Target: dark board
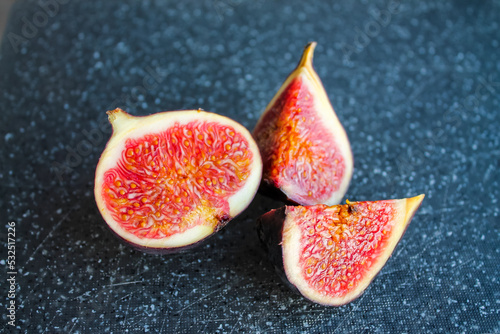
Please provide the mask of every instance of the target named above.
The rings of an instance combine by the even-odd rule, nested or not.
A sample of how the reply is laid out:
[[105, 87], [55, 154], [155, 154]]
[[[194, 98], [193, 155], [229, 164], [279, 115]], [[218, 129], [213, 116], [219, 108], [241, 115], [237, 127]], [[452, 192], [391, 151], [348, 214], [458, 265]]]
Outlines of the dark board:
[[[320, 2], [219, 0], [207, 1], [58, 1], [18, 1], [12, 10], [0, 50], [0, 179], [2, 311], [2, 329], [12, 329], [7, 323], [7, 222], [16, 223], [16, 326], [23, 332], [73, 333], [204, 332], [316, 333], [435, 332], [500, 332], [500, 239], [499, 235], [500, 123], [500, 6], [499, 2], [433, 1]], [[255, 230], [256, 217], [282, 204], [258, 195], [248, 210], [200, 247], [182, 254], [155, 256], [140, 253], [121, 243], [109, 232], [93, 201], [94, 169], [111, 131], [104, 112], [118, 105], [137, 116], [165, 110], [201, 108], [232, 117], [251, 130], [261, 112], [298, 61], [305, 43], [317, 40], [315, 67], [350, 138], [355, 160], [354, 175], [347, 196], [351, 201], [409, 197], [425, 192], [425, 200], [392, 257], [360, 299], [336, 309], [313, 304], [288, 289], [276, 275], [261, 249]]]

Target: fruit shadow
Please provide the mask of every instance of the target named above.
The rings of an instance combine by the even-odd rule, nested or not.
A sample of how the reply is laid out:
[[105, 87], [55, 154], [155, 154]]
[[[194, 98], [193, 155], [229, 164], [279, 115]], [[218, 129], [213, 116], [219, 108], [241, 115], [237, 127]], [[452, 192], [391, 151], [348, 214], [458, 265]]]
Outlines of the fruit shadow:
[[[263, 308], [269, 301], [276, 307], [286, 306], [289, 311], [299, 307], [316, 310], [317, 306], [303, 298], [280, 278], [269, 258], [258, 236], [256, 225], [257, 219], [263, 214], [286, 204], [258, 193], [247, 209], [220, 231], [200, 244], [193, 248], [170, 254], [148, 254], [134, 248], [116, 236], [107, 226], [102, 219], [92, 197], [81, 202], [82, 206], [68, 217], [75, 222], [77, 226], [65, 231], [78, 240], [83, 237], [84, 242], [92, 246], [84, 252], [84, 258], [99, 258], [98, 262], [92, 261], [96, 277], [102, 286], [110, 278], [126, 281], [134, 281], [139, 280], [156, 281], [159, 270], [172, 273], [175, 277], [185, 277], [177, 285], [162, 277], [160, 281], [170, 288], [177, 289], [182, 295], [192, 288], [191, 283], [201, 279], [210, 284], [221, 284], [227, 287], [221, 291], [227, 291], [234, 295], [251, 299], [252, 304]], [[147, 270], [148, 266], [157, 270]]]
[[256, 220], [263, 214], [273, 209], [283, 206], [283, 202], [277, 201], [258, 193], [247, 209], [229, 222], [227, 226], [210, 237], [191, 248], [164, 254], [148, 253], [136, 248], [117, 236], [105, 223], [97, 207], [93, 196], [84, 196], [85, 192], [93, 190], [93, 182], [89, 179], [85, 186], [78, 191], [72, 193], [70, 197], [78, 198], [80, 204], [68, 213], [66, 220], [71, 221], [72, 228], [65, 230], [67, 237], [87, 242], [91, 240], [95, 249], [105, 253], [106, 257], [115, 257], [123, 256], [127, 253], [135, 257], [144, 257], [154, 262], [161, 262], [168, 258], [181, 261], [197, 257], [202, 260], [210, 257], [213, 262], [212, 265], [222, 266], [239, 274], [245, 275], [249, 273], [248, 268], [257, 268], [264, 265], [272, 270], [272, 265], [267, 263], [267, 256], [263, 249], [256, 230]]
[[[142, 271], [132, 269], [147, 264], [152, 268], [161, 267], [180, 272], [182, 264], [200, 260], [198, 271], [203, 271], [214, 277], [225, 274], [236, 279], [241, 283], [251, 284], [259, 288], [263, 294], [275, 293], [279, 290], [285, 289], [287, 296], [294, 296], [293, 292], [289, 290], [277, 274], [264, 249], [258, 237], [256, 226], [257, 219], [263, 214], [269, 211], [284, 206], [284, 202], [269, 194], [257, 193], [254, 199], [246, 210], [229, 222], [227, 226], [211, 237], [192, 248], [175, 253], [154, 255], [136, 249], [126, 242], [115, 235], [103, 220], [96, 205], [93, 194], [93, 181], [91, 173], [80, 176], [80, 181], [84, 186], [77, 187], [71, 192], [61, 193], [61, 196], [69, 196], [73, 203], [79, 203], [77, 208], [68, 213], [66, 220], [68, 224], [61, 232], [74, 243], [89, 245], [82, 254], [75, 254], [76, 262], [85, 262], [84, 259], [100, 259], [90, 264], [95, 271], [99, 271], [103, 277], [112, 277], [124, 274], [123, 279], [132, 279]], [[198, 274], [191, 268], [185, 268], [189, 276]]]
[[[208, 242], [215, 253], [207, 256], [213, 256], [213, 260], [218, 267], [227, 271], [239, 281], [248, 283], [254, 286], [271, 286], [265, 293], [271, 290], [280, 289], [286, 287], [277, 274], [265, 251], [263, 246], [258, 236], [256, 225], [257, 219], [263, 214], [269, 211], [283, 206], [284, 203], [265, 196], [258, 193], [253, 201], [245, 211], [233, 220], [222, 230], [213, 237]], [[293, 296], [293, 291], [289, 293]]]

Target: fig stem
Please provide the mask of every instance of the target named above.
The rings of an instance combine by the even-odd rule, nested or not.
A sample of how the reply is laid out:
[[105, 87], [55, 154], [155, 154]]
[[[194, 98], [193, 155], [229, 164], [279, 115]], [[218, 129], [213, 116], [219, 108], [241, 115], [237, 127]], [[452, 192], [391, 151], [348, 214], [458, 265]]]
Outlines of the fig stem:
[[311, 42], [306, 45], [306, 46], [302, 55], [302, 57], [297, 67], [299, 68], [302, 67], [311, 67], [312, 69], [312, 62], [315, 48], [317, 44], [317, 42]]
[[108, 116], [108, 119], [112, 126], [114, 132], [120, 131], [119, 130], [119, 129], [124, 127], [124, 125], [128, 123], [128, 121], [132, 119], [133, 117], [120, 108], [115, 108], [117, 109], [111, 110], [106, 112]]

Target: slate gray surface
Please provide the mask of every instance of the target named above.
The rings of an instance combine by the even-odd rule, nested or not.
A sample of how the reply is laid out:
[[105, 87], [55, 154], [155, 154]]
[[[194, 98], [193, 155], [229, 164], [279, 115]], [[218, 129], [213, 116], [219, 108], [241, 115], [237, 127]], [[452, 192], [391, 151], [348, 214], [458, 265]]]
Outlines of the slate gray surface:
[[[318, 333], [377, 333], [381, 332], [472, 333], [500, 332], [500, 242], [499, 231], [500, 103], [500, 2], [414, 1], [403, 4], [388, 1], [332, 2], [215, 0], [211, 1], [60, 1], [44, 6], [34, 1], [19, 1], [12, 11], [0, 52], [0, 136], [1, 288], [2, 331], [7, 331], [7, 221], [16, 222], [17, 326], [22, 332], [77, 333], [203, 332]], [[314, 65], [350, 138], [355, 159], [354, 176], [346, 197], [354, 201], [405, 197], [425, 193], [426, 198], [391, 259], [361, 298], [338, 309], [312, 304], [287, 289], [276, 276], [261, 249], [253, 226], [257, 216], [281, 204], [258, 195], [248, 210], [202, 246], [184, 254], [157, 256], [142, 254], [122, 244], [106, 228], [93, 200], [93, 172], [110, 132], [104, 111], [118, 105], [138, 116], [160, 111], [198, 107], [232, 117], [251, 130], [263, 109], [299, 59], [303, 46], [312, 39], [318, 42]]]

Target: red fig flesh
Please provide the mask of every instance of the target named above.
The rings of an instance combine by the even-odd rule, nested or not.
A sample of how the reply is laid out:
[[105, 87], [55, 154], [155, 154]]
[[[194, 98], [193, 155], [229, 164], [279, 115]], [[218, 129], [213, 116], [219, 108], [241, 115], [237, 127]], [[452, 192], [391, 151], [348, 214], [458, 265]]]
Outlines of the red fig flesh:
[[95, 197], [99, 210], [109, 227], [119, 236], [138, 248], [148, 251], [168, 251], [190, 246], [216, 232], [247, 207], [255, 195], [261, 178], [262, 164], [258, 149], [250, 134], [243, 126], [223, 116], [201, 111], [179, 111], [165, 112], [143, 117], [133, 117], [119, 109], [108, 112], [113, 128], [113, 134], [102, 154], [96, 170], [95, 185]]
[[253, 132], [261, 153], [264, 165], [263, 174], [263, 186], [281, 190], [288, 199], [296, 203], [304, 205], [322, 204], [333, 205], [339, 203], [347, 190], [352, 175], [353, 159], [348, 138], [336, 115], [320, 80], [312, 65], [313, 54], [316, 43], [312, 42], [306, 47], [301, 60], [296, 69], [292, 72], [269, 104], [259, 120]]
[[424, 195], [411, 198], [370, 202], [352, 202], [345, 205], [328, 206], [324, 205], [305, 206], [288, 206], [269, 212], [261, 217], [258, 222], [259, 236], [268, 249], [271, 257], [278, 269], [282, 269], [287, 280], [305, 297], [316, 303], [333, 306], [339, 306], [350, 302], [360, 296], [387, 261], [403, 234], [423, 199]]

